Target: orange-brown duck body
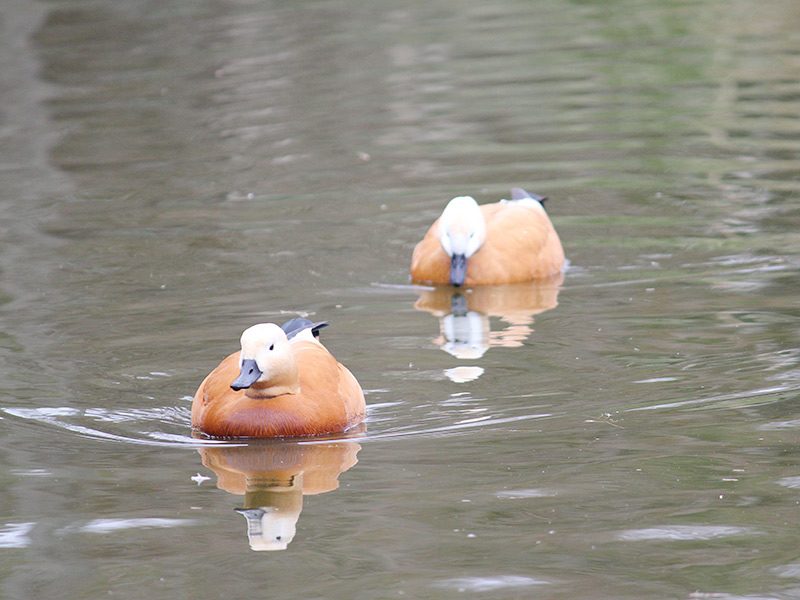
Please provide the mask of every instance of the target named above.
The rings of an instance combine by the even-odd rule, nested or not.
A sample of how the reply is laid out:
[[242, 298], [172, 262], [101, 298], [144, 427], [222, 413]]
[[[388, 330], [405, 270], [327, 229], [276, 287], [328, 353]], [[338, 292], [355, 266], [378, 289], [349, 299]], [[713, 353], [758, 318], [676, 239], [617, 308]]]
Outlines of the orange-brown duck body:
[[450, 201], [440, 218], [436, 220], [414, 250], [410, 269], [412, 281], [419, 283], [466, 286], [509, 284], [546, 279], [557, 275], [564, 270], [564, 252], [558, 235], [542, 205], [543, 199], [529, 194], [519, 187], [512, 190], [512, 200], [478, 206], [472, 197], [458, 197]]
[[312, 436], [342, 432], [362, 421], [365, 414], [365, 404], [363, 392], [355, 377], [329, 353], [327, 349], [310, 335], [299, 335], [289, 340], [281, 328], [273, 324], [260, 324], [247, 329], [242, 336], [242, 350], [229, 355], [202, 382], [194, 397], [192, 407], [192, 427], [212, 437], [249, 437], [262, 438]]

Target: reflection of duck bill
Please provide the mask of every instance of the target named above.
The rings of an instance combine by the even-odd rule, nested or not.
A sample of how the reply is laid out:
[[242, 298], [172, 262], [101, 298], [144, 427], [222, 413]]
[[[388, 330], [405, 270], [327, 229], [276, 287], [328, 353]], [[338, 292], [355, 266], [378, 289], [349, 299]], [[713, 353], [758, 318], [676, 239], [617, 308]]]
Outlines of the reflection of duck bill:
[[454, 293], [451, 298], [451, 313], [455, 315], [465, 315], [469, 310], [468, 304], [467, 300], [463, 294], [459, 293]]
[[236, 447], [204, 447], [199, 450], [204, 464], [217, 474], [217, 487], [235, 495], [244, 495], [243, 506], [235, 510], [246, 518], [248, 539], [251, 549], [257, 551], [286, 549], [295, 536], [297, 523], [303, 506], [303, 495], [323, 493], [337, 489], [339, 475], [356, 464], [360, 445], [354, 442], [340, 442], [304, 444], [271, 441]]

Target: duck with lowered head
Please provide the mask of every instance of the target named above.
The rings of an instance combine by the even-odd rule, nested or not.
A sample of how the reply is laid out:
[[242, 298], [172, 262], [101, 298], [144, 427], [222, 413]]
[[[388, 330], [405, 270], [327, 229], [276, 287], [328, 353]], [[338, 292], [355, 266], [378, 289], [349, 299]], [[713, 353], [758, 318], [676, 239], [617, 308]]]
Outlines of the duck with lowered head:
[[420, 283], [462, 286], [510, 284], [545, 279], [562, 273], [565, 262], [563, 249], [559, 238], [544, 208], [545, 198], [531, 194], [520, 188], [513, 188], [512, 199], [479, 206], [471, 196], [454, 197], [414, 249], [410, 271], [413, 282]]

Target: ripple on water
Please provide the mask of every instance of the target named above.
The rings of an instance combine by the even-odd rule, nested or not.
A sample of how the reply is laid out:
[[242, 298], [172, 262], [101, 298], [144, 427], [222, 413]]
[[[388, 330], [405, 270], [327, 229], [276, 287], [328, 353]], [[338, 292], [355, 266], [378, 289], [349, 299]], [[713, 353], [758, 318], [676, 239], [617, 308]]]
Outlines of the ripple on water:
[[670, 526], [625, 530], [616, 535], [616, 539], [623, 541], [650, 541], [654, 540], [665, 541], [704, 541], [741, 535], [761, 535], [759, 531], [749, 527], [725, 526], [676, 525]]
[[530, 489], [506, 490], [495, 493], [496, 498], [507, 499], [520, 499], [553, 497], [557, 495], [557, 491], [549, 489], [534, 488]]
[[468, 577], [447, 579], [436, 583], [437, 587], [453, 589], [463, 592], [469, 591], [478, 592], [494, 591], [507, 588], [518, 588], [550, 584], [550, 582], [526, 576], [510, 575], [502, 576], [478, 577]]
[[778, 577], [789, 578], [793, 578], [800, 579], [800, 563], [792, 563], [790, 564], [782, 565], [771, 568], [770, 571], [777, 575]]
[[[143, 409], [136, 408], [111, 410], [100, 407], [81, 409], [70, 407], [0, 408], [1, 412], [20, 419], [59, 428], [86, 437], [125, 443], [160, 446], [193, 446], [231, 442], [226, 440], [198, 439], [191, 436], [191, 415], [187, 406], [163, 406]], [[467, 392], [454, 394], [442, 402], [417, 405], [410, 408], [413, 412], [425, 411], [425, 414], [412, 419], [404, 418], [402, 424], [397, 424], [398, 415], [385, 413], [407, 404], [403, 402], [382, 402], [368, 406], [367, 430], [361, 441], [414, 436], [437, 436], [455, 435], [474, 428], [495, 427], [507, 424], [553, 417], [549, 412], [532, 413], [529, 405], [523, 414], [508, 414], [509, 410], [489, 412], [486, 398], [474, 398]], [[153, 423], [166, 427], [141, 428], [144, 425]], [[114, 431], [114, 427], [121, 427], [120, 431]], [[136, 426], [135, 432], [129, 429]]]
[[791, 420], [775, 421], [763, 424], [756, 428], [760, 431], [771, 431], [791, 429], [796, 429], [800, 428], [800, 419], [789, 419]]
[[637, 380], [632, 383], [660, 383], [667, 382], [676, 381], [680, 378], [668, 376], [670, 377], [657, 377]]
[[[155, 407], [151, 409], [110, 410], [103, 408], [91, 408], [83, 410], [70, 407], [6, 408], [1, 409], [5, 414], [21, 419], [60, 428], [85, 437], [126, 443], [152, 445], [196, 445], [206, 443], [188, 436], [190, 425], [190, 413], [186, 407], [176, 407]], [[130, 423], [141, 424], [155, 421], [164, 424], [178, 427], [188, 435], [157, 431], [124, 431], [116, 433], [105, 428], [94, 427], [77, 421], [82, 419], [105, 425], [110, 424]]]
[[784, 487], [791, 489], [800, 489], [800, 476], [794, 476], [790, 477], [786, 477], [779, 480], [778, 484]]
[[193, 525], [197, 522], [192, 519], [150, 518], [119, 519], [98, 519], [91, 521], [78, 530], [84, 532], [103, 534], [111, 533], [122, 530], [134, 529], [157, 528], [172, 528], [176, 527]]
[[716, 600], [777, 600], [778, 597], [774, 596], [765, 596], [757, 595], [759, 596], [747, 595], [735, 595], [717, 592], [702, 592], [696, 591], [689, 594], [688, 598], [691, 600], [699, 600], [703, 599]]
[[24, 548], [30, 545], [30, 541], [29, 534], [35, 525], [33, 522], [24, 522], [20, 523], [6, 523], [0, 530], [0, 548]]
[[697, 409], [706, 408], [735, 408], [745, 406], [752, 406], [760, 404], [768, 404], [775, 401], [774, 396], [788, 391], [792, 392], [798, 390], [797, 386], [780, 385], [737, 392], [710, 396], [703, 398], [695, 398], [626, 409], [626, 412], [635, 412], [661, 410], [693, 406]]

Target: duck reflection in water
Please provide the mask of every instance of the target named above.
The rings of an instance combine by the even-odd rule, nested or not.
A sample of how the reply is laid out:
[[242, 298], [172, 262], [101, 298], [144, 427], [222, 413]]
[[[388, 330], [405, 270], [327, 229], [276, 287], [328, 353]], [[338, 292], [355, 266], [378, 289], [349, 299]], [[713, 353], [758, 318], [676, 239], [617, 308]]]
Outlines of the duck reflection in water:
[[[417, 310], [426, 311], [439, 318], [441, 334], [432, 341], [445, 351], [459, 359], [472, 360], [480, 358], [492, 347], [520, 347], [533, 331], [534, 316], [557, 306], [559, 289], [563, 281], [563, 273], [542, 281], [494, 286], [478, 286], [468, 289], [443, 286], [423, 290], [415, 304]], [[468, 380], [469, 374], [464, 372], [464, 366], [453, 370], [453, 375], [463, 381]], [[491, 318], [498, 318], [504, 324], [503, 328], [492, 330]]]
[[255, 551], [285, 550], [295, 537], [296, 525], [303, 507], [303, 496], [321, 494], [338, 489], [338, 477], [357, 463], [357, 454], [362, 446], [354, 442], [340, 442], [305, 444], [273, 440], [253, 442], [246, 446], [236, 447], [209, 447], [200, 449], [203, 465], [214, 471], [217, 476], [217, 487], [232, 494], [244, 496], [243, 506], [235, 510], [247, 520], [247, 535], [251, 549]]

